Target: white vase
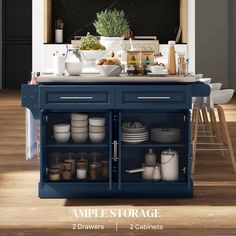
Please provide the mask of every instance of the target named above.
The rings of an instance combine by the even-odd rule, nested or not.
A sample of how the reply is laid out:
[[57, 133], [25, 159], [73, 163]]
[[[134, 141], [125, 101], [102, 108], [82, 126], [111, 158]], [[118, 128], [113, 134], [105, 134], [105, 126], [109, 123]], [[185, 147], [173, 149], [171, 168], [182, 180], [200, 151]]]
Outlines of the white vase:
[[100, 39], [100, 43], [106, 47], [106, 52], [109, 54], [113, 52], [116, 53], [119, 51], [121, 51], [123, 49], [123, 45], [124, 37], [109, 37], [101, 36]]

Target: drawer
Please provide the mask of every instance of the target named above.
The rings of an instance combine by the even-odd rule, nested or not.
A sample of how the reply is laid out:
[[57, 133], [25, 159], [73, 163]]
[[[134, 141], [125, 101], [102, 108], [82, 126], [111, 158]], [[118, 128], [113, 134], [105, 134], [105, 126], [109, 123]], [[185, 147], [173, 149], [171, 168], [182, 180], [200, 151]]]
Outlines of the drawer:
[[191, 85], [156, 85], [152, 86], [123, 86], [117, 87], [117, 108], [120, 109], [166, 109], [164, 110], [173, 109], [189, 109], [191, 106]]
[[114, 88], [110, 86], [90, 86], [82, 85], [84, 86], [74, 85], [65, 85], [67, 86], [59, 85], [40, 85], [40, 109], [66, 109], [64, 110], [73, 109], [109, 109], [114, 107], [115, 101]]

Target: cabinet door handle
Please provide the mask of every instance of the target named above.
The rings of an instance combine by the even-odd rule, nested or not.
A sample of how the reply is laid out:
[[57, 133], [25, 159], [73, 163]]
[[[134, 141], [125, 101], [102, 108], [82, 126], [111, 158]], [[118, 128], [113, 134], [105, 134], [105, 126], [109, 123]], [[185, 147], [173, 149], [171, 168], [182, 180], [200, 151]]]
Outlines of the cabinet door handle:
[[138, 100], [168, 100], [172, 98], [170, 97], [166, 97], [168, 96], [164, 97], [137, 97]]
[[113, 145], [114, 150], [114, 154], [113, 158], [116, 163], [118, 159], [118, 154], [117, 149], [118, 151], [117, 147], [118, 143], [115, 139]]
[[93, 100], [93, 97], [60, 97], [61, 100]]

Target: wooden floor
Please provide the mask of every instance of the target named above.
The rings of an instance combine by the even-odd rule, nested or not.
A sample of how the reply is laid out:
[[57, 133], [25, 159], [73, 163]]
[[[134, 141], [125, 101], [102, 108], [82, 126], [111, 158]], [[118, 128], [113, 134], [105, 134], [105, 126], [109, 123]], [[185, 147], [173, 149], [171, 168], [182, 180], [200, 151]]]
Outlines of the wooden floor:
[[[25, 161], [25, 110], [20, 107], [20, 95], [19, 91], [13, 90], [0, 91], [0, 235], [95, 235], [180, 235], [184, 236], [195, 235], [236, 235], [236, 174], [232, 174], [232, 168], [229, 160], [219, 155], [219, 153], [202, 153], [197, 156], [197, 165], [196, 174], [194, 177], [194, 193], [195, 197], [192, 199], [95, 199], [69, 200], [65, 199], [47, 200], [40, 200], [37, 196], [37, 187], [39, 175], [38, 170], [38, 160], [29, 161]], [[79, 222], [73, 215], [73, 209], [95, 208], [102, 209], [116, 208], [123, 209], [131, 207], [137, 209], [144, 209], [155, 208], [160, 209], [161, 219], [131, 219], [127, 218], [117, 219], [81, 219]], [[232, 103], [224, 107], [229, 125], [235, 153], [236, 153], [236, 98]], [[105, 224], [105, 231], [72, 231], [72, 223], [93, 224]], [[161, 231], [132, 231], [128, 229], [131, 223], [150, 224], [159, 224], [165, 228]], [[116, 222], [119, 227], [118, 231], [115, 230]]]

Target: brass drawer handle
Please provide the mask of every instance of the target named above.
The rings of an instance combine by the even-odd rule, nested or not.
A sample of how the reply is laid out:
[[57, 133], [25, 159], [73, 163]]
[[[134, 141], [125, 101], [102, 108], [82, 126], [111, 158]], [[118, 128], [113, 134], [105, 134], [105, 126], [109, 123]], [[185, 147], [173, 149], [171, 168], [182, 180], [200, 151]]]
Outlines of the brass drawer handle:
[[95, 98], [91, 97], [60, 97], [61, 100], [92, 100]]
[[170, 97], [137, 97], [138, 100], [169, 100], [172, 98]]

